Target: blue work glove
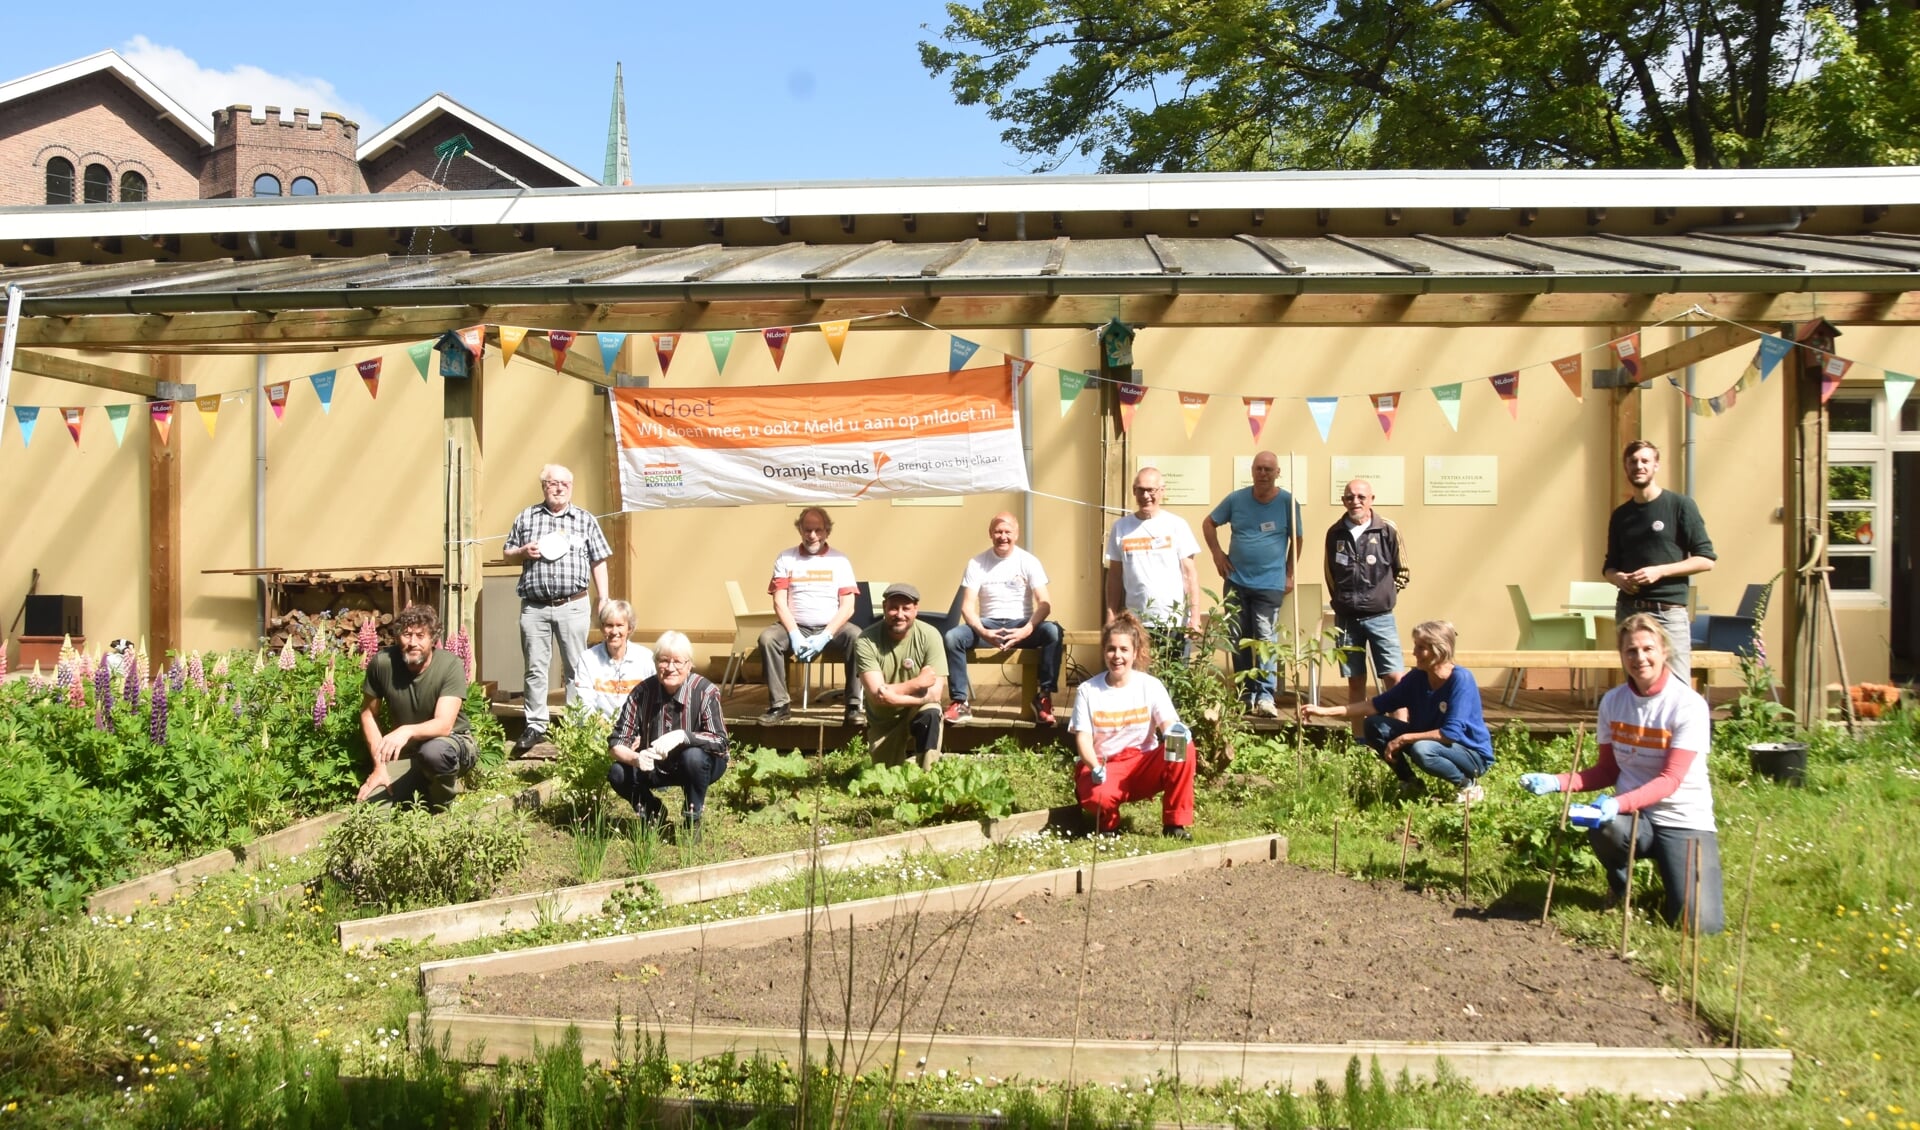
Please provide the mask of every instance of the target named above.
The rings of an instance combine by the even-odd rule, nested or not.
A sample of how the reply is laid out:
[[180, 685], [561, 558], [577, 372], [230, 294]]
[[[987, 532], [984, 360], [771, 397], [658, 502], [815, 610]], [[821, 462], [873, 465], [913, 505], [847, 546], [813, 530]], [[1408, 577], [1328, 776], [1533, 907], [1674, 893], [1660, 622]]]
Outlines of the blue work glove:
[[1095, 785], [1104, 784], [1107, 778], [1107, 771], [1104, 763], [1094, 766], [1090, 771], [1090, 778]]
[[789, 632], [790, 650], [795, 657], [803, 661], [811, 656], [807, 650], [808, 636], [796, 629]]
[[1560, 791], [1558, 778], [1551, 774], [1536, 772], [1522, 774], [1519, 780], [1520, 786], [1535, 795], [1548, 795]]
[[1595, 800], [1595, 806], [1601, 811], [1598, 823], [1603, 825], [1609, 823], [1619, 815], [1619, 807], [1616, 798], [1611, 795], [1604, 795]]
[[806, 639], [810, 657], [821, 655], [832, 639], [831, 635], [824, 630]]

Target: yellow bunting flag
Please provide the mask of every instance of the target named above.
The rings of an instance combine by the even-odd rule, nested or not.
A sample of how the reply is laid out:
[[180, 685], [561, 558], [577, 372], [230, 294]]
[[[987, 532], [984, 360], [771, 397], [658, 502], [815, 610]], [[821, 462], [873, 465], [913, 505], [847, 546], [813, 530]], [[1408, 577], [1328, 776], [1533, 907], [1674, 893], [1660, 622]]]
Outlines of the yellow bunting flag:
[[160, 401], [150, 404], [150, 417], [154, 427], [158, 433], [161, 447], [169, 446], [174, 405], [171, 401]]
[[1183, 414], [1183, 419], [1187, 438], [1192, 438], [1209, 398], [1207, 394], [1194, 393], [1182, 391], [1178, 394]]
[[1583, 365], [1581, 354], [1576, 354], [1554, 360], [1552, 363], [1554, 368], [1576, 399], [1583, 401]]
[[485, 336], [486, 326], [483, 324], [460, 329], [458, 333], [459, 339], [472, 355], [475, 360], [482, 359], [485, 346]]
[[1372, 399], [1378, 419], [1387, 438], [1391, 438], [1400, 396], [1399, 391], [1381, 394], [1373, 394]]
[[82, 425], [85, 411], [84, 407], [63, 407], [61, 410], [65, 423], [76, 446], [80, 446]]
[[[844, 345], [850, 329], [850, 320], [838, 320], [820, 323], [819, 328], [829, 347], [836, 363], [840, 362]], [[1018, 383], [1018, 375], [1016, 374], [1016, 387]]]
[[526, 328], [501, 325], [498, 329], [503, 366], [510, 363], [528, 333]]
[[1255, 446], [1259, 445], [1269, 417], [1273, 398], [1243, 397], [1248, 422]]
[[223, 397], [219, 394], [197, 397], [195, 402], [200, 418], [210, 437], [215, 435], [218, 415]]

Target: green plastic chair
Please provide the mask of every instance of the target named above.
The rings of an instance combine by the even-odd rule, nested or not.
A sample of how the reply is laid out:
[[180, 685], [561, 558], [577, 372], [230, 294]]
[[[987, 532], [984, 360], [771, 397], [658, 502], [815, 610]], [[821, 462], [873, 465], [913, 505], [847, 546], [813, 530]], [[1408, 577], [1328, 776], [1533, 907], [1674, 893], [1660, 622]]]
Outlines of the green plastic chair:
[[1587, 634], [1588, 647], [1611, 646], [1610, 641], [1597, 643], [1595, 616], [1610, 615], [1620, 591], [1610, 582], [1573, 581], [1569, 583], [1568, 605], [1582, 608], [1589, 607], [1607, 609], [1601, 612], [1583, 611], [1576, 613], [1584, 618]]
[[[1538, 615], [1532, 614], [1521, 586], [1510, 583], [1508, 590], [1519, 628], [1519, 636], [1515, 650], [1584, 650], [1588, 648], [1591, 628], [1585, 617], [1577, 613]], [[1510, 669], [1502, 705], [1512, 706], [1524, 680], [1527, 668]]]

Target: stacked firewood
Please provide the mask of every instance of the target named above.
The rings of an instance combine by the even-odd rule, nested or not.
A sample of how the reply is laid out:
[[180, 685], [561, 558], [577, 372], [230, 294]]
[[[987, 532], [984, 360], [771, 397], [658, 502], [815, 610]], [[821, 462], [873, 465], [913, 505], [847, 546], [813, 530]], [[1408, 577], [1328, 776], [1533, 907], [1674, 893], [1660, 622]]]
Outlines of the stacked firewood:
[[350, 645], [357, 639], [364, 624], [372, 622], [383, 646], [394, 642], [390, 626], [393, 617], [392, 613], [369, 609], [346, 609], [328, 613], [309, 613], [299, 610], [293, 610], [269, 620], [267, 642], [270, 649], [278, 650], [291, 640], [296, 650], [304, 650], [310, 647], [316, 634], [325, 634], [330, 644]]

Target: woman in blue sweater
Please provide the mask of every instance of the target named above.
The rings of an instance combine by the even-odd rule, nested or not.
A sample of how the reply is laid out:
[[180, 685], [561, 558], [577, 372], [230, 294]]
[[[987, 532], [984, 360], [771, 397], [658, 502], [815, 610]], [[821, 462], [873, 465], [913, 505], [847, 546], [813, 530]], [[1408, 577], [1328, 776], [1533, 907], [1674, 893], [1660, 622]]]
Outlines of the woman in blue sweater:
[[[1453, 664], [1457, 634], [1450, 621], [1434, 620], [1418, 624], [1412, 631], [1416, 670], [1377, 697], [1340, 706], [1302, 706], [1304, 717], [1365, 717], [1363, 741], [1378, 752], [1399, 777], [1403, 794], [1420, 791], [1415, 767], [1456, 787], [1458, 803], [1473, 803], [1484, 799], [1484, 791], [1476, 782], [1494, 762], [1491, 737], [1484, 720], [1477, 683], [1469, 671]], [[1407, 710], [1407, 722], [1389, 716], [1401, 709]]]

